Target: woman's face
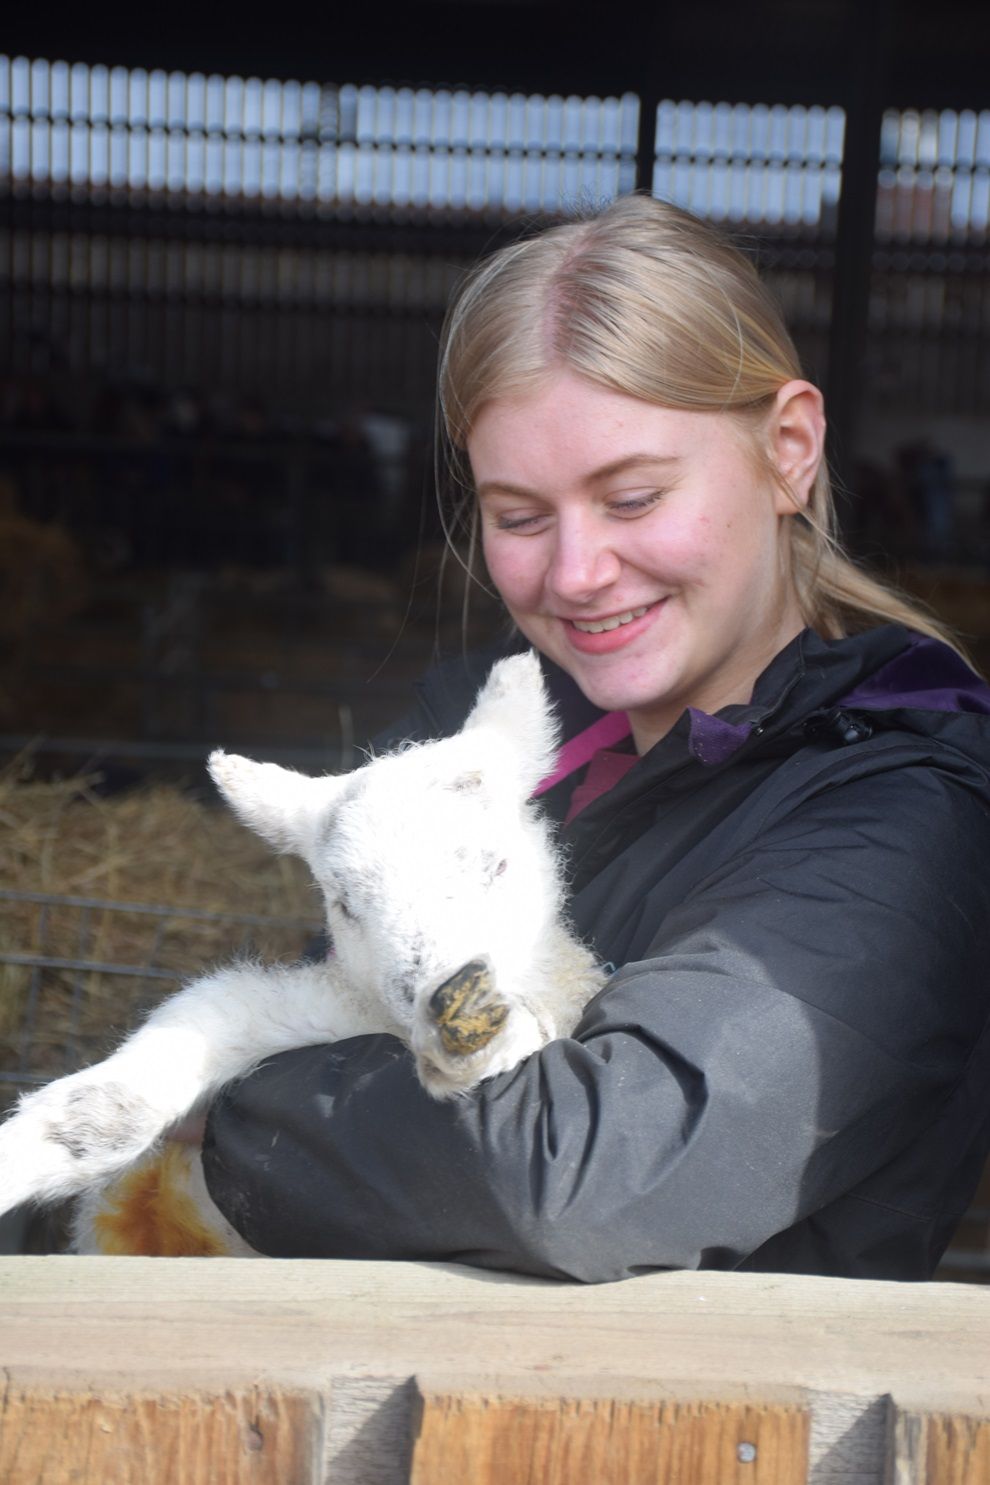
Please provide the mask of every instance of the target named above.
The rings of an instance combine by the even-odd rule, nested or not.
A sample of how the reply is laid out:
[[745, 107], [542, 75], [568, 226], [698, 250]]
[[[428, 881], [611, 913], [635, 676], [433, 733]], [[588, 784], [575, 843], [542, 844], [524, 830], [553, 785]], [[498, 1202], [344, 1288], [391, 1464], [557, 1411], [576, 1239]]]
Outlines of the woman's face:
[[[803, 626], [789, 571], [787, 524], [795, 505], [758, 466], [735, 424], [724, 414], [672, 410], [612, 391], [562, 370], [535, 394], [487, 403], [477, 418], [467, 444], [481, 512], [484, 552], [489, 572], [516, 624], [534, 646], [569, 672], [589, 699], [603, 709], [628, 711], [640, 753], [665, 734], [688, 705], [711, 713], [730, 703], [749, 701], [755, 677]], [[819, 393], [807, 383], [791, 382], [779, 392], [768, 426], [771, 451], [799, 501], [806, 499], [819, 462], [824, 424]]]

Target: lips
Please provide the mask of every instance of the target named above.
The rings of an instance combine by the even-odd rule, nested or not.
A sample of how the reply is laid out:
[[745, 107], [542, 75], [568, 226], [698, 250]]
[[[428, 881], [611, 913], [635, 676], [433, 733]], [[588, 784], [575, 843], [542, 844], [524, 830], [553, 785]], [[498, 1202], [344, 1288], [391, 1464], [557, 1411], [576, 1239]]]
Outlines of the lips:
[[646, 613], [650, 605], [646, 605], [625, 612], [621, 614], [594, 621], [569, 620], [581, 633], [596, 633], [607, 632], [631, 623], [635, 619], [641, 617]]
[[564, 634], [572, 647], [584, 654], [608, 654], [630, 643], [651, 626], [667, 600], [662, 599], [645, 606], [637, 606], [627, 610], [593, 619], [562, 618]]

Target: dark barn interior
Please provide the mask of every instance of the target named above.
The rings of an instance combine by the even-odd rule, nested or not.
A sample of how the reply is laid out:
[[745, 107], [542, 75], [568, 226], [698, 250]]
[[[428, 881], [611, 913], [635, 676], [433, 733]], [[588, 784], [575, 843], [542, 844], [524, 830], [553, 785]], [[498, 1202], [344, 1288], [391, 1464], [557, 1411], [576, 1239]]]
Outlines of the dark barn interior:
[[[982, 652], [990, 490], [988, 244], [990, 133], [985, 6], [821, 3], [610, 9], [608, 19], [550, 4], [417, 5], [376, 11], [374, 23], [268, 28], [187, 20], [153, 41], [135, 21], [63, 23], [54, 47], [21, 20], [2, 63], [4, 344], [2, 501], [7, 524], [0, 731], [10, 752], [38, 733], [85, 753], [90, 739], [142, 746], [150, 763], [216, 735], [298, 750], [339, 745], [372, 732], [398, 704], [390, 683], [423, 665], [435, 635], [439, 528], [432, 508], [430, 455], [436, 334], [448, 292], [464, 267], [493, 246], [559, 212], [641, 188], [678, 201], [725, 225], [755, 256], [783, 303], [808, 373], [825, 387], [847, 537], [856, 550], [933, 599]], [[454, 637], [458, 594], [447, 592], [441, 629]]]
[[[15, 930], [1, 934], [9, 1015], [0, 1014], [0, 1080], [11, 1089], [41, 1080], [100, 1047], [101, 1024], [84, 1036], [97, 962], [131, 968], [127, 991], [137, 1008], [205, 951], [169, 958], [161, 940], [97, 943], [126, 900], [204, 907], [262, 946], [267, 918], [313, 912], [298, 879], [240, 897], [242, 924], [231, 903], [149, 881], [138, 888], [92, 867], [110, 849], [100, 833], [61, 878], [42, 844], [82, 796], [97, 810], [129, 806], [134, 786], [173, 788], [198, 807], [203, 757], [216, 744], [317, 769], [350, 766], [360, 745], [403, 710], [409, 683], [441, 649], [486, 638], [502, 621], [488, 594], [476, 594], [467, 611], [457, 564], [446, 565], [433, 499], [433, 398], [437, 334], [450, 288], [477, 257], [552, 218], [633, 190], [652, 191], [720, 224], [753, 255], [785, 308], [808, 374], [825, 389], [846, 542], [953, 623], [984, 670], [990, 660], [990, 20], [985, 0], [755, 0], [750, 4], [572, 6], [536, 0], [463, 0], [284, 19], [175, 10], [160, 27], [142, 16], [8, 16], [0, 40], [0, 767], [0, 804], [18, 823], [16, 844], [0, 852], [0, 879]], [[989, 1193], [961, 1237], [952, 1276], [988, 1277]], [[47, 790], [37, 818], [21, 806], [28, 790]], [[53, 1005], [69, 1027], [39, 1037]]]

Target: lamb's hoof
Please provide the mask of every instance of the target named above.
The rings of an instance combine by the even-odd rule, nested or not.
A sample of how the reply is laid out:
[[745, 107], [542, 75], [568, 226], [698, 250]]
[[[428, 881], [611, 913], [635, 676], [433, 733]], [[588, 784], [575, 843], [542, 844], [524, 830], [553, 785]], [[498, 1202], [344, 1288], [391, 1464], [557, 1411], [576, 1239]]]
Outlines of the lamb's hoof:
[[467, 963], [436, 990], [430, 998], [429, 1007], [444, 1049], [450, 1056], [464, 1056], [481, 1050], [499, 1033], [509, 1014], [509, 1006], [495, 995], [491, 973], [485, 961], [475, 960]]

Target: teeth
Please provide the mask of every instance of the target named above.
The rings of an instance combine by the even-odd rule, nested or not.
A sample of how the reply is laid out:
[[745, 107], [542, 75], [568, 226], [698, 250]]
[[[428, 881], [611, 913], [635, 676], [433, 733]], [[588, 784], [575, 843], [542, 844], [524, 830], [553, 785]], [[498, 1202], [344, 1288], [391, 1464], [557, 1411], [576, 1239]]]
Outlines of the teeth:
[[573, 621], [575, 627], [581, 632], [595, 634], [610, 631], [627, 624], [647, 613], [650, 604], [598, 622], [589, 622]]

